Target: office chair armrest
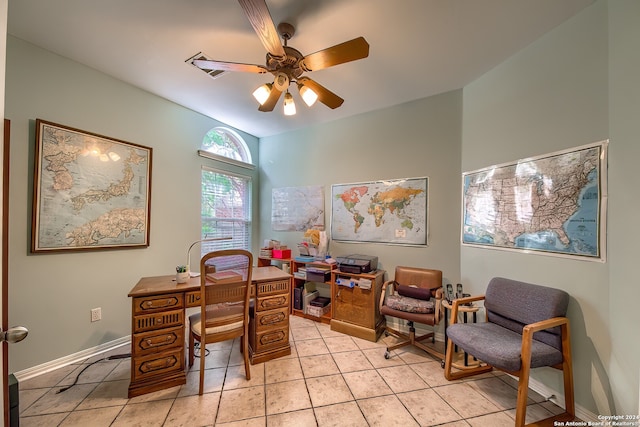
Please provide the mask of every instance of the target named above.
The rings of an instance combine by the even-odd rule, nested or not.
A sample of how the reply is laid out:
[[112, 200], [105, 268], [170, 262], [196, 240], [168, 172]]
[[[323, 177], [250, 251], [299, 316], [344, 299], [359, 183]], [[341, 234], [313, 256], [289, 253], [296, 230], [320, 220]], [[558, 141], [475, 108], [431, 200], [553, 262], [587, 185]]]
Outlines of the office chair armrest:
[[450, 317], [451, 321], [451, 325], [457, 322], [458, 313], [460, 305], [472, 302], [483, 300], [485, 299], [485, 295], [477, 295], [479, 296], [463, 297], [465, 298], [454, 299], [452, 302], [451, 315]]
[[434, 300], [435, 298], [435, 312], [434, 310], [435, 318], [435, 323], [438, 324], [442, 316], [443, 307], [442, 305], [443, 295], [443, 291], [442, 287], [441, 287], [436, 290]]
[[398, 284], [393, 280], [388, 280], [383, 283], [381, 290], [380, 298], [379, 303], [379, 309], [381, 310], [384, 304], [385, 298], [387, 294], [387, 287], [392, 284], [392, 288], [391, 292], [394, 293], [395, 291], [395, 286]]

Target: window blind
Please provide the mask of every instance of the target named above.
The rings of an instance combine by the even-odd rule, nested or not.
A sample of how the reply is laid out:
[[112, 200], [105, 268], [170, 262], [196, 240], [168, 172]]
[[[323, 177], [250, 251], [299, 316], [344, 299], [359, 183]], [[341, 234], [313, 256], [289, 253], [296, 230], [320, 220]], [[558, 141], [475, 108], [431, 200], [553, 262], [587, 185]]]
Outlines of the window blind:
[[201, 239], [232, 236], [232, 240], [228, 240], [208, 242], [201, 242], [201, 255], [216, 250], [235, 248], [251, 250], [251, 177], [237, 175], [203, 167], [201, 178]]

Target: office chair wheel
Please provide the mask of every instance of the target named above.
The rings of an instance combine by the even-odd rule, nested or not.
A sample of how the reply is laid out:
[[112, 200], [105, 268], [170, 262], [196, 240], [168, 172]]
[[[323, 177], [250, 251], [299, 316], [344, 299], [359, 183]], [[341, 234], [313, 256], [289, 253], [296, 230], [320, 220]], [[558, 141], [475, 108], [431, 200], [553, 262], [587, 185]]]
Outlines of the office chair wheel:
[[391, 355], [389, 351], [387, 350], [384, 355], [385, 359], [390, 359]]
[[390, 335], [388, 331], [385, 330], [384, 333], [385, 337], [388, 337]]
[[441, 368], [443, 368], [444, 370], [445, 364], [445, 360], [442, 360], [441, 363]]

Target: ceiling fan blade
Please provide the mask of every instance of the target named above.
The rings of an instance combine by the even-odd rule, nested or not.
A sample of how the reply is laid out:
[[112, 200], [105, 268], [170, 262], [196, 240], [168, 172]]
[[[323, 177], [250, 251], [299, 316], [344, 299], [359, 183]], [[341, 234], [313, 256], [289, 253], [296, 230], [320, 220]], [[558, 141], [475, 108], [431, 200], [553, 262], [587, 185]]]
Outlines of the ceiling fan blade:
[[259, 111], [264, 112], [269, 112], [273, 110], [275, 106], [279, 99], [282, 92], [275, 87], [275, 84], [271, 90], [268, 98], [263, 104], [258, 107]]
[[306, 71], [314, 71], [330, 67], [355, 60], [366, 58], [369, 53], [369, 45], [363, 37], [358, 38], [333, 46], [306, 56], [300, 61], [300, 66]]
[[204, 70], [216, 70], [231, 71], [242, 72], [257, 73], [262, 74], [267, 72], [268, 70], [262, 66], [250, 64], [235, 63], [218, 61], [212, 60], [196, 59], [192, 61], [195, 66]]
[[283, 59], [286, 55], [279, 36], [265, 2], [265, 0], [238, 0], [260, 40], [270, 55], [276, 59]]
[[327, 89], [315, 81], [307, 77], [301, 77], [297, 79], [298, 83], [302, 84], [307, 87], [314, 91], [318, 96], [318, 100], [330, 108], [333, 109], [340, 107], [343, 103], [344, 99]]

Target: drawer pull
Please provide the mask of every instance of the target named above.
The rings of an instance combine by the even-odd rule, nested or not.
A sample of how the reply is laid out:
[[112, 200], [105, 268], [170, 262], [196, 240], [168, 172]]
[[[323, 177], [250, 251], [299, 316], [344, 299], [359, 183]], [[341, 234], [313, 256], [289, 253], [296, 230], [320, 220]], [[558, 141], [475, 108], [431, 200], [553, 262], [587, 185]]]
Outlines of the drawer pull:
[[278, 312], [280, 313], [277, 313], [266, 315], [260, 318], [260, 323], [262, 326], [275, 324], [281, 322], [286, 319], [286, 315], [282, 312]]
[[156, 309], [179, 306], [181, 302], [177, 298], [173, 297], [168, 297], [170, 298], [158, 299], [148, 300], [144, 301], [143, 306], [143, 310]]
[[147, 373], [163, 369], [169, 368], [175, 365], [177, 361], [175, 357], [168, 357], [154, 360], [146, 362], [140, 365], [140, 372]]
[[262, 307], [268, 309], [274, 307], [278, 307], [283, 305], [287, 302], [285, 297], [280, 297], [278, 298], [272, 298], [265, 300], [264, 299], [261, 303]]

